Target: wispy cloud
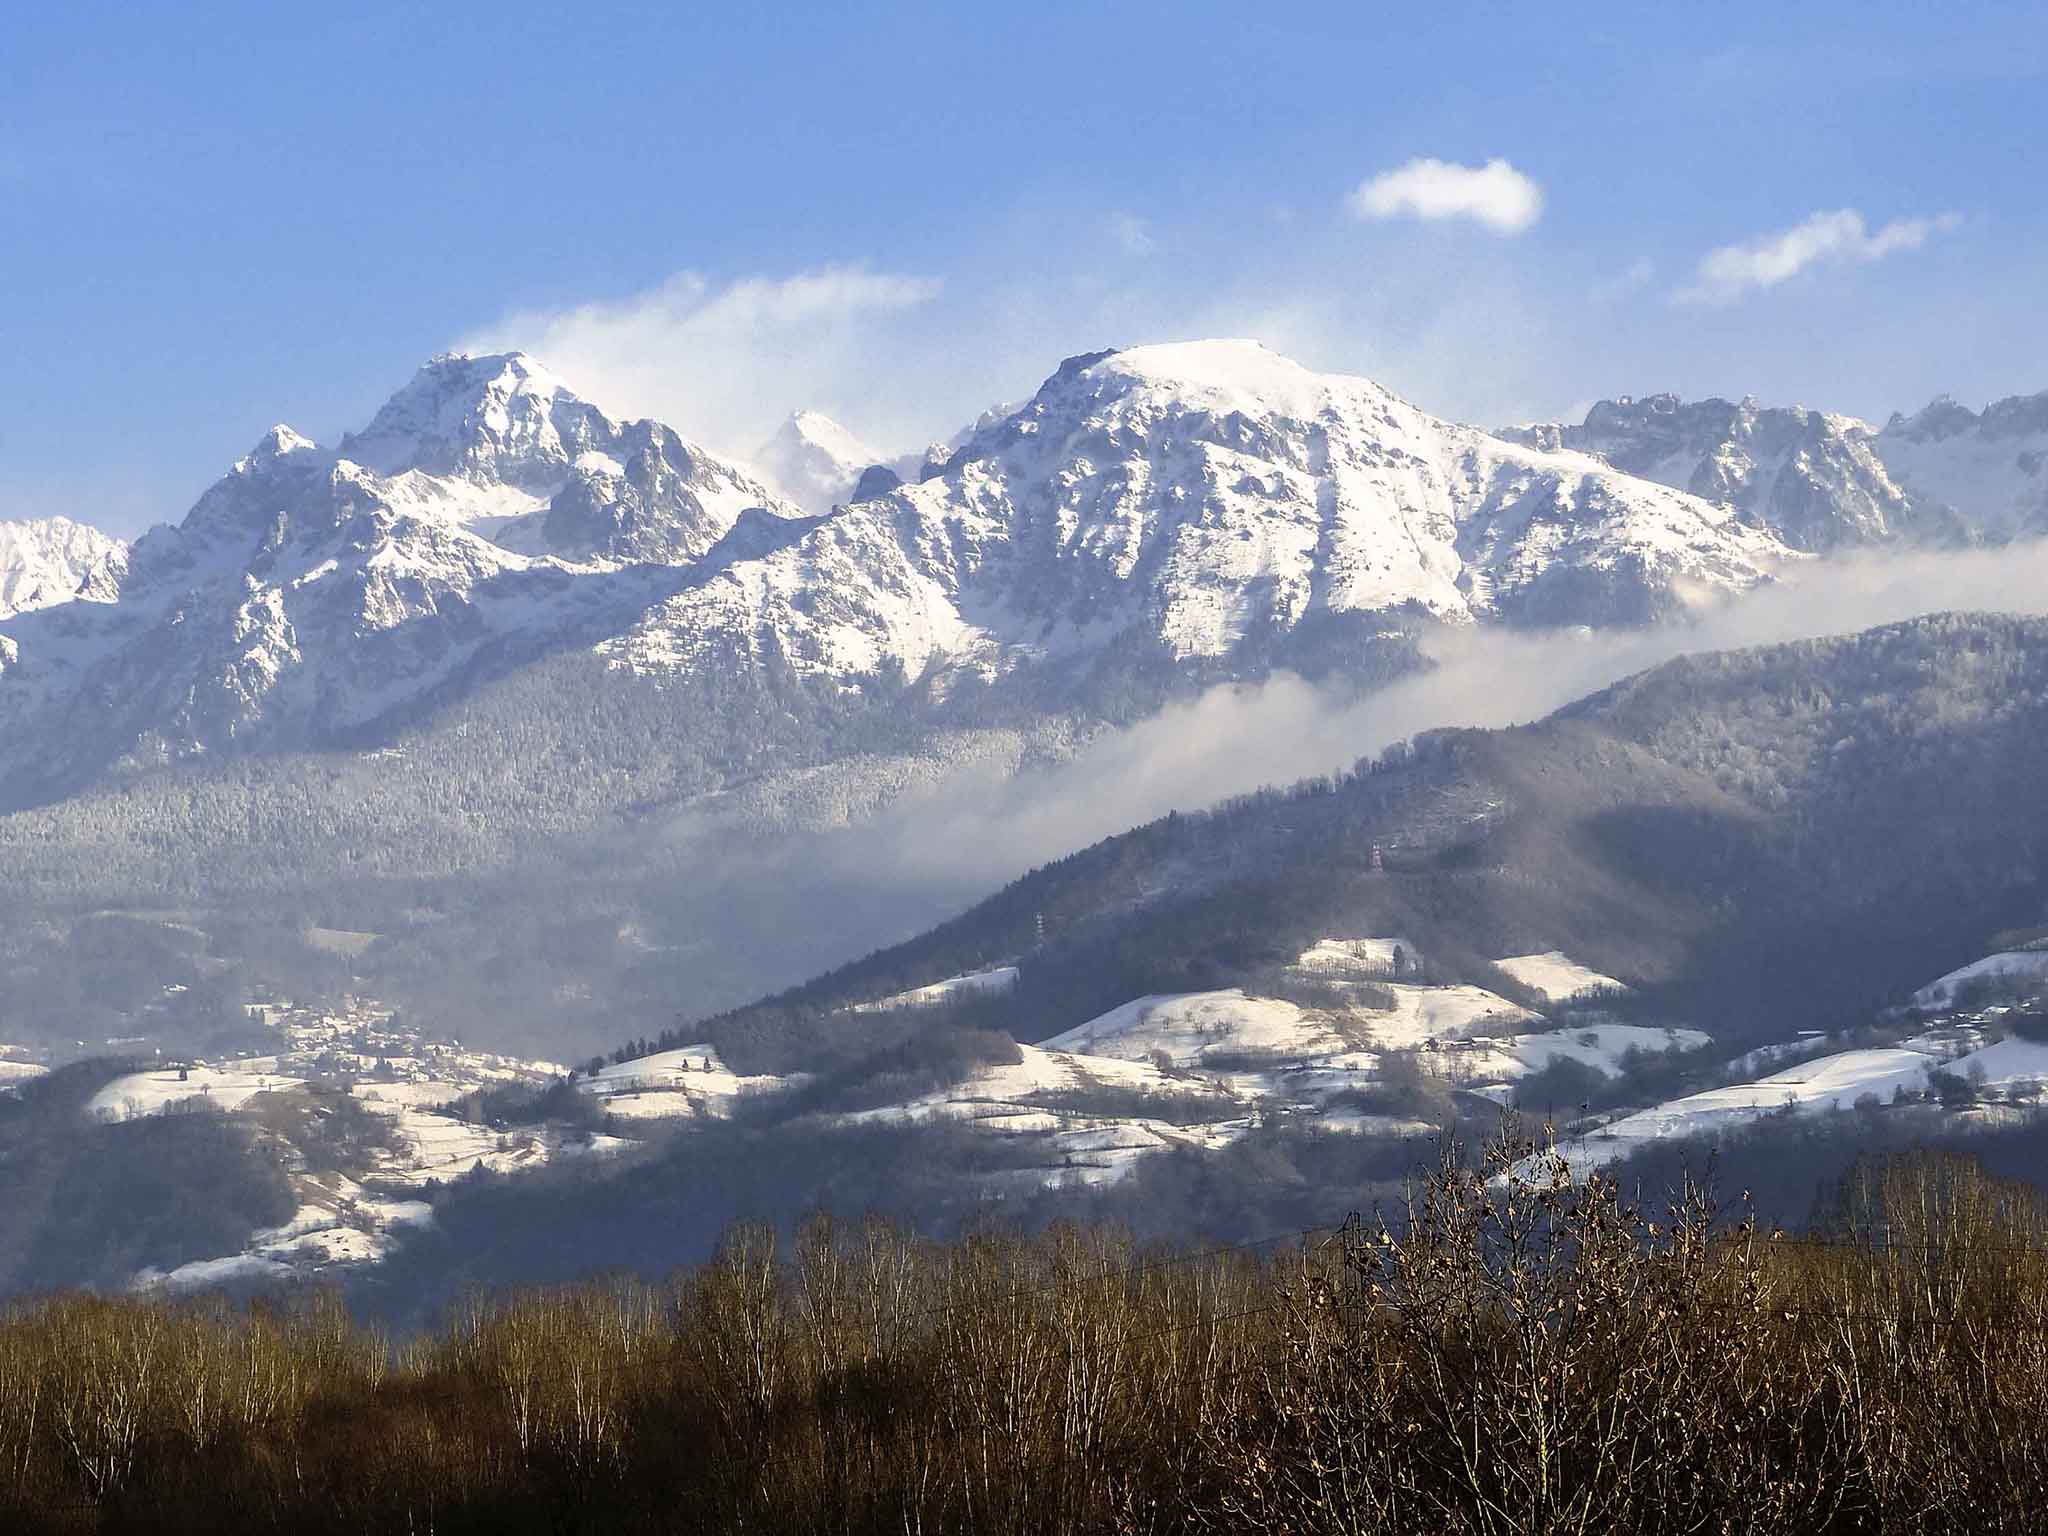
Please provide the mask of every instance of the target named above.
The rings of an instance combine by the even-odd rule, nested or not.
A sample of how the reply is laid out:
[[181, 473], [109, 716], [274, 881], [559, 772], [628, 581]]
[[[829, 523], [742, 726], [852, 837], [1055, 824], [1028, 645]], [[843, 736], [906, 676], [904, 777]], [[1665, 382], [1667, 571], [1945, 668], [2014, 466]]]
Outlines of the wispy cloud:
[[1504, 159], [1496, 157], [1477, 167], [1424, 157], [1363, 181], [1350, 195], [1348, 203], [1357, 218], [1379, 220], [1408, 216], [1430, 221], [1469, 217], [1502, 234], [1518, 234], [1530, 228], [1542, 214], [1543, 195], [1538, 183]]
[[1115, 242], [1126, 252], [1133, 255], [1144, 255], [1155, 249], [1156, 241], [1146, 220], [1126, 212], [1116, 212], [1110, 218], [1110, 233]]
[[2048, 612], [2048, 539], [1994, 550], [1865, 553], [1794, 567], [1776, 584], [1699, 607], [1687, 621], [1640, 630], [1526, 632], [1490, 627], [1434, 631], [1427, 642], [1432, 668], [1363, 698], [1282, 675], [1260, 686], [1226, 685], [1122, 730], [1104, 733], [1056, 768], [1013, 775], [986, 763], [904, 799], [874, 821], [826, 840], [881, 890], [897, 885], [965, 890], [989, 886], [1175, 808], [1190, 809], [1263, 786], [1338, 771], [1417, 731], [1445, 726], [1503, 726], [1527, 722], [1626, 676], [1684, 654], [1828, 636], [1944, 610]]
[[1862, 214], [1853, 209], [1816, 212], [1791, 229], [1712, 249], [1700, 260], [1695, 282], [1677, 295], [1685, 302], [1726, 302], [1753, 290], [1773, 287], [1816, 265], [1870, 263], [1898, 251], [1918, 249], [1933, 235], [1958, 228], [1962, 219], [1957, 213], [1895, 219], [1871, 232]]
[[727, 452], [745, 453], [757, 446], [794, 405], [815, 403], [829, 409], [859, 395], [860, 383], [887, 349], [888, 328], [896, 318], [929, 302], [940, 290], [935, 279], [847, 267], [829, 267], [785, 277], [753, 276], [718, 285], [698, 273], [680, 272], [655, 289], [620, 300], [512, 313], [460, 343], [465, 351], [519, 347], [542, 358], [585, 396], [615, 412], [654, 416]]

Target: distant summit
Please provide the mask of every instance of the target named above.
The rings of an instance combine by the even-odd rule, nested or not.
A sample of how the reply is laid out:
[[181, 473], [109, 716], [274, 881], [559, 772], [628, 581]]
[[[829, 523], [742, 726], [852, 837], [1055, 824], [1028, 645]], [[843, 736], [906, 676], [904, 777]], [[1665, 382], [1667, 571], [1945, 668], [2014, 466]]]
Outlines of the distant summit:
[[91, 527], [63, 517], [0, 523], [0, 620], [33, 610], [79, 600], [103, 603], [115, 600], [127, 570], [128, 545]]
[[1692, 401], [1664, 393], [1599, 401], [1580, 424], [1544, 423], [1504, 429], [1499, 436], [1524, 445], [1591, 453], [1630, 473], [1733, 507], [1752, 525], [1776, 534], [1795, 548], [1814, 552], [1892, 542], [1950, 545], [2000, 541], [2048, 531], [2048, 393], [1997, 401], [1980, 415], [1943, 396], [1911, 417], [1895, 413], [1881, 431], [1854, 417], [1794, 407], [1764, 407], [1753, 397]]
[[816, 411], [800, 410], [791, 414], [754, 456], [754, 463], [783, 494], [810, 513], [823, 513], [850, 498], [863, 471], [880, 461], [880, 456], [839, 423]]

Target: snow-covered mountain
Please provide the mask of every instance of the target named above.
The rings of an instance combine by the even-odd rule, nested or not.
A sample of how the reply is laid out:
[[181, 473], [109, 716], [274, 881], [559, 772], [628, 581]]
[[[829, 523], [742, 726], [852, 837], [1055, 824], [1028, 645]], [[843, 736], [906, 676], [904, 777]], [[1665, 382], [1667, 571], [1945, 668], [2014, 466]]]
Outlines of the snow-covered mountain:
[[144, 763], [251, 745], [315, 746], [358, 738], [555, 648], [594, 648], [613, 666], [666, 674], [752, 666], [845, 690], [880, 672], [916, 677], [962, 667], [994, 678], [1036, 658], [1090, 656], [1117, 645], [1225, 668], [1244, 645], [1272, 646], [1318, 615], [1553, 623], [1641, 622], [1682, 606], [1688, 592], [1742, 590], [1766, 579], [1788, 548], [1725, 508], [1624, 473], [1589, 455], [1524, 447], [1432, 417], [1364, 379], [1317, 375], [1248, 341], [1143, 347], [1068, 360], [1023, 408], [983, 424], [929, 476], [813, 517], [656, 421], [615, 421], [522, 355], [436, 358], [337, 450], [278, 426], [202, 496], [182, 524], [141, 539], [116, 603], [68, 603], [8, 620], [0, 647], [0, 770], [53, 782], [126, 757]]
[[823, 514], [851, 498], [864, 470], [884, 459], [841, 424], [817, 411], [801, 410], [792, 413], [754, 456], [754, 464], [789, 499], [811, 514]]
[[0, 618], [75, 600], [110, 602], [117, 596], [127, 567], [127, 544], [94, 528], [62, 517], [0, 523]]
[[1621, 473], [1584, 453], [1534, 450], [1434, 418], [1365, 379], [1318, 375], [1247, 340], [1135, 348], [1069, 359], [1024, 407], [975, 433], [934, 477], [852, 505], [758, 562], [736, 563], [667, 602], [661, 615], [621, 642], [621, 653], [651, 664], [691, 651], [677, 636], [775, 634], [799, 670], [862, 671], [893, 658], [913, 676], [936, 663], [1002, 654], [1069, 655], [1136, 637], [1181, 660], [1225, 658], [1243, 642], [1289, 633], [1314, 615], [1403, 613], [1455, 622], [1603, 623], [1644, 621], [1682, 606], [1686, 590], [1743, 590], [1765, 580], [1788, 548], [1721, 507]]
[[11, 768], [49, 784], [129, 755], [144, 763], [242, 744], [318, 744], [574, 637], [601, 638], [626, 626], [751, 511], [770, 524], [801, 515], [749, 476], [651, 421], [617, 422], [570, 393], [529, 358], [437, 357], [338, 450], [324, 450], [284, 425], [274, 428], [205, 493], [178, 527], [156, 529], [134, 544], [117, 602], [71, 602], [9, 619], [0, 647], [0, 774]]
[[1734, 508], [1752, 525], [1770, 530], [1797, 548], [1814, 551], [1955, 532], [1938, 515], [1930, 516], [1896, 485], [1875, 449], [1873, 429], [1855, 418], [1798, 408], [1763, 407], [1752, 397], [1736, 403], [1716, 398], [1688, 403], [1671, 394], [1603, 401], [1593, 406], [1582, 424], [1547, 424], [1510, 429], [1500, 435], [1533, 446], [1576, 449], [1596, 455], [1624, 471]]
[[1976, 414], [1944, 397], [1910, 418], [1896, 414], [1881, 431], [1854, 417], [1793, 407], [1765, 407], [1753, 399], [1683, 401], [1671, 393], [1600, 401], [1580, 424], [1546, 423], [1503, 429], [1502, 439], [1547, 450], [1571, 449], [1594, 454], [1621, 470], [1735, 508], [1745, 520], [1808, 552], [1891, 542], [1937, 543], [2000, 542], [2048, 529], [2048, 394], [2006, 399]]
[[2048, 533], [2048, 392], [1999, 400], [1977, 414], [1943, 396], [1910, 418], [1895, 415], [1875, 438], [1876, 449], [1895, 481], [1917, 500], [1952, 510], [1991, 541]]

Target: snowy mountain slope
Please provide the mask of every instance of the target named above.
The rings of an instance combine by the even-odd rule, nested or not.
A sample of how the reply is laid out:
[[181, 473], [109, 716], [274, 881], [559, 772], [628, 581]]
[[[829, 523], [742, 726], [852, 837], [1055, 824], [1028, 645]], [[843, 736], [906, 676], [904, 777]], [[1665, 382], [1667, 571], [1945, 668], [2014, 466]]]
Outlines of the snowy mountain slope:
[[5, 1093], [12, 1087], [44, 1074], [47, 1069], [38, 1063], [23, 1059], [20, 1048], [8, 1043], [0, 1042], [0, 1093]]
[[816, 411], [798, 410], [788, 417], [774, 435], [756, 451], [753, 461], [770, 483], [809, 514], [823, 514], [851, 498], [864, 470], [884, 461], [884, 456], [871, 449], [841, 424]]
[[[1020, 963], [1010, 1000], [1024, 1038], [1074, 1027], [1133, 997], [1263, 984], [1274, 966], [1292, 966], [1287, 993], [1324, 1000], [1340, 985], [1381, 1002], [1374, 1046], [1416, 1046], [1442, 1031], [1416, 1011], [1391, 1009], [1414, 983], [1453, 980], [1531, 1008], [1613, 977], [1631, 989], [1626, 999], [1571, 998], [1570, 1007], [1704, 1028], [1738, 1049], [1775, 1042], [1861, 1007], [1871, 1011], [1968, 957], [1985, 937], [2039, 923], [2040, 851], [2048, 835], [2036, 764], [2047, 733], [2048, 628], [2033, 619], [1942, 614], [1853, 636], [1675, 660], [1514, 731], [1435, 733], [1340, 783], [1153, 822], [1028, 875], [931, 931], [800, 989], [807, 1005], [824, 1008], [890, 995], [991, 966]], [[1343, 937], [1303, 951], [1312, 933]]]
[[1587, 456], [1526, 450], [1428, 416], [1366, 380], [1317, 375], [1250, 342], [1224, 341], [1141, 348], [1069, 360], [1022, 409], [974, 433], [937, 475], [841, 509], [790, 543], [682, 594], [614, 648], [635, 666], [686, 665], [715, 633], [745, 647], [772, 633], [798, 670], [843, 675], [894, 660], [914, 677], [935, 665], [1088, 654], [1133, 637], [1182, 661], [1223, 659], [1248, 641], [1292, 631], [1311, 615], [1402, 613], [1450, 621], [1637, 622], [1682, 607], [1687, 589], [1737, 591], [1760, 583], [1789, 552], [1777, 541], [1697, 499], [1620, 475]]
[[[1360, 1112], [1358, 1096], [1381, 1085], [1388, 1052], [1419, 1056], [1427, 1071], [1504, 1102], [1515, 1082], [1559, 1060], [1576, 1061], [1603, 1078], [1625, 1072], [1631, 1053], [1697, 1052], [1712, 1042], [1700, 1031], [1584, 1019], [1567, 1030], [1470, 984], [1393, 984], [1379, 997], [1315, 1009], [1241, 987], [1138, 997], [1036, 1043], [1018, 1043], [1011, 1059], [985, 1061], [947, 1085], [842, 1115], [845, 1123], [942, 1119], [1034, 1145], [1038, 1152], [1013, 1172], [1026, 1181], [1059, 1187], [1114, 1182], [1152, 1153], [1177, 1148], [1217, 1150], [1245, 1135], [1264, 1113], [1283, 1113], [1332, 1130], [1409, 1139], [1433, 1128], [1389, 1109]], [[611, 1065], [580, 1084], [622, 1122], [724, 1115], [742, 1094], [764, 1104], [803, 1078], [734, 1077], [710, 1042], [679, 1046]], [[929, 1006], [1011, 988], [1018, 973], [1011, 967], [947, 978], [910, 993], [847, 1009], [857, 1015], [913, 1003]], [[1393, 939], [1324, 937], [1308, 948], [1291, 970], [1327, 978], [1335, 955], [1384, 977]], [[1573, 975], [1596, 975], [1560, 953], [1553, 963]]]
[[2011, 1034], [1991, 1040], [1982, 1029], [1951, 1024], [1938, 1027], [1891, 1045], [1835, 1051], [1759, 1077], [1713, 1088], [1613, 1118], [1562, 1148], [1575, 1168], [1583, 1171], [1617, 1161], [1651, 1142], [1737, 1131], [1768, 1115], [1838, 1112], [1861, 1108], [1875, 1112], [1890, 1105], [1940, 1099], [1939, 1072], [1971, 1085], [1971, 1098], [2037, 1103], [2048, 1076], [2048, 1043]]
[[1943, 396], [1910, 418], [1895, 415], [1875, 438], [1875, 448], [1894, 479], [1914, 498], [1952, 510], [1994, 541], [2048, 532], [2048, 390], [2036, 395], [1999, 400], [1977, 414]]
[[1878, 453], [1873, 429], [1855, 418], [1798, 408], [1763, 407], [1752, 397], [1737, 403], [1715, 398], [1686, 403], [1670, 393], [1597, 402], [1581, 424], [1547, 424], [1506, 429], [1501, 437], [1531, 446], [1582, 451], [1599, 457], [1623, 471], [1736, 509], [1748, 524], [1771, 531], [1798, 549], [1815, 551], [1908, 538], [1953, 537], [1960, 528], [1938, 508], [1922, 506], [1896, 484]]
[[397, 505], [452, 521], [516, 553], [585, 561], [685, 561], [706, 554], [749, 507], [794, 516], [794, 509], [752, 476], [651, 421], [618, 422], [576, 396], [534, 359], [517, 353], [482, 357], [451, 355], [434, 358], [382, 408], [364, 431], [344, 437], [337, 457], [368, 470]]
[[2048, 992], [2048, 950], [2001, 951], [1945, 974], [1917, 991], [1913, 1000], [1922, 1007], [1943, 1007], [1954, 1003], [1958, 991], [1973, 982], [1990, 981], [2002, 987], [2023, 988], [2031, 985]]
[[326, 451], [282, 425], [272, 430], [198, 501], [179, 527], [155, 529], [133, 548], [118, 602], [71, 602], [13, 618], [0, 639], [0, 766], [58, 786], [125, 756], [144, 763], [237, 746], [319, 744], [563, 643], [592, 643], [620, 632], [681, 583], [684, 567], [711, 553], [749, 511], [770, 527], [800, 514], [754, 480], [653, 422], [617, 423], [571, 394], [529, 358], [436, 358], [338, 451]]
[[1683, 401], [1671, 393], [1600, 401], [1580, 423], [1535, 424], [1501, 430], [1502, 439], [1537, 448], [1589, 452], [1631, 475], [1678, 488], [1739, 511], [1745, 521], [1776, 534], [1797, 549], [1815, 551], [1900, 541], [1930, 543], [1999, 542], [2048, 530], [2048, 393], [2000, 400], [1977, 414], [1943, 396], [1910, 418], [1895, 414], [1880, 432], [1857, 418], [1796, 407], [1763, 407], [1755, 399]]
[[1622, 476], [1587, 456], [1527, 450], [1429, 416], [1367, 380], [1314, 374], [1250, 341], [1216, 341], [1146, 347], [1070, 359], [1019, 412], [975, 434], [938, 476], [860, 509], [878, 517], [885, 507], [931, 545], [952, 534], [962, 612], [1015, 641], [1061, 650], [1098, 634], [1141, 628], [1177, 657], [1220, 656], [1253, 633], [1290, 630], [1312, 613], [1404, 610], [1452, 620], [1631, 622], [1675, 608], [1685, 584], [1736, 591], [1765, 579], [1784, 546], [1700, 501]]
[[[1692, 593], [1741, 590], [1768, 579], [1787, 547], [1722, 509], [1575, 453], [1533, 450], [1433, 418], [1364, 379], [1317, 375], [1248, 341], [1153, 346], [1069, 360], [1021, 409], [981, 423], [937, 472], [814, 517], [657, 422], [617, 422], [523, 355], [436, 357], [337, 450], [278, 426], [199, 499], [182, 523], [142, 539], [115, 602], [68, 602], [6, 619], [0, 633], [0, 780], [16, 799], [57, 797], [109, 771], [231, 751], [324, 748], [386, 733], [550, 652], [572, 647], [639, 674], [686, 673], [758, 698], [787, 677], [835, 696], [865, 696], [876, 677], [927, 680], [942, 699], [951, 674], [996, 681], [1046, 659], [1085, 664], [1107, 652], [1159, 655], [1208, 675], [1287, 662], [1286, 642], [1311, 618], [1341, 616], [1375, 634], [1393, 622], [1634, 623], [1682, 608]], [[748, 720], [700, 718], [698, 729], [747, 738]]]
[[127, 569], [128, 545], [87, 525], [61, 517], [0, 523], [0, 620], [35, 609], [78, 600], [109, 603], [117, 597]]

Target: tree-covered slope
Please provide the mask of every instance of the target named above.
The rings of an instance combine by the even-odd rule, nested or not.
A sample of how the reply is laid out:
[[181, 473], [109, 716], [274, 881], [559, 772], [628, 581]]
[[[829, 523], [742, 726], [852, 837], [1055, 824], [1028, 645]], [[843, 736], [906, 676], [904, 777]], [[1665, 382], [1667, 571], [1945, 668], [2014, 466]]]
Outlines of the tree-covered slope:
[[1484, 966], [1489, 956], [1558, 949], [1639, 987], [1640, 1007], [1709, 1020], [1718, 1039], [1772, 1038], [1794, 1021], [1830, 1024], [1974, 956], [1993, 933], [2043, 918], [2048, 854], [2048, 798], [2040, 793], [2048, 730], [2048, 626], [2037, 620], [1970, 615], [1932, 617], [1848, 637], [1677, 660], [1517, 730], [1433, 732], [1348, 775], [1155, 822], [1037, 871], [927, 935], [713, 1024], [730, 1058], [787, 1061], [845, 1022], [833, 1009], [1008, 960], [1021, 966], [1008, 1021], [1025, 1038], [1042, 1038], [1134, 995], [1227, 984], [1286, 960], [1323, 935], [1408, 935], [1447, 968]]

